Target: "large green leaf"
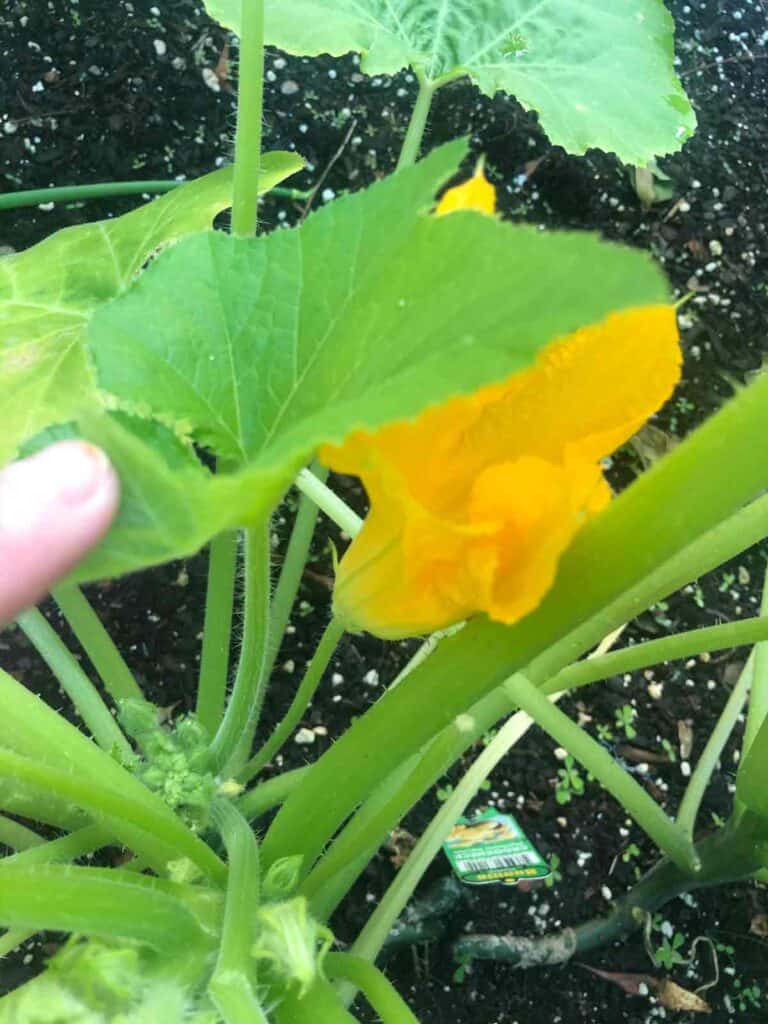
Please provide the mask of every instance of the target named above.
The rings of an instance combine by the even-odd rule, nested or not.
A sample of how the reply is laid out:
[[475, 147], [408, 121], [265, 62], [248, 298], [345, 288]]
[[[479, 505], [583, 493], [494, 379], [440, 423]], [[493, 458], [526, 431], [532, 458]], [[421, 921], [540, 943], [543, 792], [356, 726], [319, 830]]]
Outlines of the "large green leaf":
[[[121, 217], [64, 229], [22, 253], [0, 259], [0, 393], [2, 397], [0, 465], [14, 455], [20, 441], [51, 422], [52, 418], [66, 419], [94, 398], [94, 383], [85, 358], [82, 344], [88, 321], [97, 307], [125, 291], [154, 252], [186, 236], [209, 227], [217, 213], [231, 205], [232, 167], [211, 173]], [[275, 153], [264, 155], [263, 191], [266, 191], [303, 165], [295, 154]]]
[[221, 457], [231, 471], [211, 477], [196, 460], [193, 449], [156, 424], [105, 416], [87, 425], [87, 435], [108, 448], [127, 486], [117, 528], [84, 572], [89, 575], [110, 574], [192, 551], [220, 528], [244, 524], [266, 514], [320, 443], [341, 440], [348, 432], [416, 414], [427, 405], [505, 377], [529, 363], [543, 344], [619, 309], [667, 301], [666, 285], [647, 256], [582, 234], [548, 234], [468, 212], [435, 219], [430, 212], [436, 190], [451, 175], [464, 152], [464, 143], [453, 143], [412, 168], [320, 210], [297, 229], [245, 240], [214, 232], [192, 236], [159, 257], [128, 292], [95, 313], [88, 332], [88, 348], [100, 387], [111, 395], [113, 404], [157, 417]]
[[[288, 52], [307, 55], [361, 53], [363, 70], [370, 74], [392, 73], [411, 65], [435, 83], [467, 74], [488, 96], [504, 90], [539, 113], [542, 125], [552, 141], [579, 155], [592, 146], [612, 151], [628, 163], [643, 164], [654, 156], [678, 150], [695, 129], [695, 115], [673, 67], [673, 21], [662, 0], [291, 0], [266, 0], [266, 40]], [[235, 31], [239, 28], [240, 0], [205, 0], [210, 14]]]
[[737, 801], [764, 820], [767, 835], [768, 833], [768, 719], [765, 719], [754, 737], [748, 752], [741, 764], [737, 776], [736, 796]]

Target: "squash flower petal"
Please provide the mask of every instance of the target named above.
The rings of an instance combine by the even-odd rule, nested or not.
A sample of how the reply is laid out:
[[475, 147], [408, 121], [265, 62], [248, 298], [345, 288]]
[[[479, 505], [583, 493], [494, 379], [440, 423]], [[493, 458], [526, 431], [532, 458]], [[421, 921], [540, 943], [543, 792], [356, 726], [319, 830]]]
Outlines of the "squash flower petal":
[[[373, 431], [355, 431], [340, 445], [323, 445], [319, 456], [332, 470], [360, 476], [370, 499], [370, 513], [339, 564], [334, 594], [334, 610], [350, 630], [364, 630], [389, 639], [434, 631], [479, 613], [510, 625], [535, 609], [553, 584], [561, 555], [585, 523], [611, 501], [599, 462], [632, 436], [670, 395], [679, 379], [681, 359], [674, 307], [662, 305], [627, 309], [548, 344], [531, 366], [498, 383], [429, 408], [412, 420], [393, 423]], [[458, 198], [467, 204], [477, 198], [470, 189]]]

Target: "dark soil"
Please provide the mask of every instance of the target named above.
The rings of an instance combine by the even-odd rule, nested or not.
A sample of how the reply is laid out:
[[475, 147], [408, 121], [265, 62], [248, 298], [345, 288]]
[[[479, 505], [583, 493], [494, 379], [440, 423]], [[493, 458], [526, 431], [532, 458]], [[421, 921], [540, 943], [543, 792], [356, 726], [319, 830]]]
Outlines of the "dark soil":
[[[549, 145], [533, 118], [506, 96], [490, 101], [461, 83], [438, 94], [427, 145], [470, 132], [475, 150], [485, 152], [505, 215], [550, 227], [588, 228], [649, 250], [663, 263], [678, 294], [696, 293], [681, 313], [686, 376], [675, 398], [655, 421], [656, 434], [614, 460], [613, 483], [628, 483], [652, 449], [665, 448], [719, 406], [761, 363], [768, 349], [767, 147], [768, 17], [760, 0], [710, 0], [693, 4], [672, 0], [680, 69], [699, 116], [699, 131], [681, 154], [659, 161], [674, 185], [675, 197], [643, 211], [624, 169], [608, 154], [571, 157]], [[231, 157], [235, 101], [225, 69], [227, 35], [206, 19], [199, 3], [8, 0], [0, 13], [0, 191], [131, 178], [196, 177]], [[559, 857], [562, 881], [529, 892], [495, 887], [471, 890], [448, 930], [517, 931], [535, 935], [602, 914], [654, 859], [652, 847], [594, 782], [564, 806], [554, 799], [558, 762], [551, 741], [533, 729], [495, 772], [481, 801], [513, 811], [543, 853]], [[392, 170], [414, 94], [410, 75], [366, 80], [353, 59], [306, 61], [271, 52], [267, 60], [266, 145], [299, 150], [309, 162], [296, 187], [319, 186], [316, 204]], [[397, 953], [388, 971], [425, 1024], [528, 1024], [538, 1019], [571, 1024], [605, 1021], [639, 1024], [668, 1015], [647, 997], [632, 997], [577, 965], [525, 973], [481, 963], [459, 985], [447, 944]], [[680, 722], [692, 727], [694, 764], [744, 659], [742, 650], [675, 665], [591, 688], [566, 705], [592, 729], [611, 727], [615, 748], [657, 799], [675, 808], [690, 764], [679, 755]], [[203, 615], [205, 556], [90, 589], [91, 596], [151, 697], [162, 705], [192, 707]], [[765, 890], [740, 884], [671, 903], [662, 916], [689, 944], [699, 935], [735, 950], [719, 953], [720, 983], [707, 992], [716, 1023], [768, 1020], [768, 995], [753, 1002], [742, 992], [755, 983], [767, 990], [766, 937], [750, 932], [750, 924], [768, 911]], [[315, 758], [377, 696], [407, 658], [412, 644], [388, 645], [367, 637], [346, 638], [304, 726], [317, 731], [311, 746], [287, 745], [284, 764], [293, 766]], [[754, 614], [768, 549], [756, 549], [641, 616], [625, 635], [633, 640]], [[264, 728], [278, 721], [328, 616], [330, 560], [325, 528], [314, 542], [313, 558], [276, 668]], [[0, 213], [0, 246], [23, 249], [61, 226], [121, 213], [137, 204], [128, 199]], [[3, 666], [61, 708], [66, 702], [20, 634], [9, 630], [0, 639]], [[384, 851], [367, 870], [348, 909], [333, 923], [341, 940], [351, 938], [395, 871]], [[585, 958], [602, 970], [656, 973], [638, 937]], [[731, 742], [708, 795], [700, 825], [727, 814], [733, 792], [735, 743]], [[672, 974], [690, 989], [714, 979], [711, 956], [700, 943], [695, 963]], [[302, 212], [302, 204], [272, 199], [263, 207], [264, 226], [293, 222]], [[413, 811], [403, 826], [417, 835], [439, 804], [433, 793]], [[628, 704], [636, 713], [631, 744], [616, 726], [616, 712]], [[275, 523], [278, 559], [293, 513], [290, 500]], [[18, 956], [3, 967], [3, 985], [13, 987], [25, 970]], [[347, 499], [362, 508], [360, 486], [341, 478]], [[427, 881], [444, 875], [446, 865], [436, 861]]]

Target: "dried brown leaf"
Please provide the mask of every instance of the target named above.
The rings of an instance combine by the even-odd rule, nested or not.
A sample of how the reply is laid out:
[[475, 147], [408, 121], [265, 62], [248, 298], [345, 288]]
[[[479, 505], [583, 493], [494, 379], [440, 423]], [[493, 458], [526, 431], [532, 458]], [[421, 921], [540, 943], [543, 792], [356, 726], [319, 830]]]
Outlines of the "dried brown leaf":
[[693, 745], [694, 734], [690, 720], [682, 720], [677, 722], [680, 756], [682, 760], [689, 760]]
[[672, 1010], [702, 1013], [712, 1013], [711, 1006], [697, 994], [678, 985], [669, 979], [664, 979], [658, 988], [657, 995], [660, 1003], [665, 1007]]

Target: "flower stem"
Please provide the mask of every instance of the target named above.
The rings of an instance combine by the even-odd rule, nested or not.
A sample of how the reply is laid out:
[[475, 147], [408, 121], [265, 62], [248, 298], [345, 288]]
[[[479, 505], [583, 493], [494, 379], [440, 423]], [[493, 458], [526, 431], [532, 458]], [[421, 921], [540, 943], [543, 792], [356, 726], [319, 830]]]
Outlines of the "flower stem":
[[103, 700], [74, 657], [39, 610], [32, 608], [21, 613], [16, 621], [53, 673], [75, 706], [83, 721], [99, 745], [108, 752], [115, 750], [121, 755], [130, 757], [132, 749]]
[[[270, 652], [271, 662], [270, 669], [277, 655], [297, 595], [318, 516], [319, 508], [314, 501], [302, 493], [300, 496], [298, 508], [290, 539], [271, 606]], [[329, 471], [315, 462], [309, 469], [320, 482], [324, 484]]]
[[347, 953], [328, 953], [322, 963], [329, 979], [343, 979], [361, 991], [383, 1024], [418, 1024], [417, 1020], [405, 1002], [383, 973], [367, 960]]
[[692, 630], [625, 648], [594, 659], [581, 661], [567, 667], [551, 678], [542, 688], [544, 694], [561, 691], [569, 691], [609, 677], [631, 672], [663, 662], [691, 657], [701, 653], [727, 649], [768, 640], [768, 613], [758, 617]]
[[[752, 684], [749, 707], [741, 755], [743, 760], [746, 756], [752, 743], [766, 718], [768, 714], [768, 642], [761, 642], [755, 647], [753, 667]], [[763, 589], [760, 613], [764, 616], [768, 616], [768, 568], [767, 566]]]
[[52, 594], [61, 612], [102, 680], [107, 691], [114, 700], [142, 699], [142, 692], [116, 645], [95, 611], [77, 586], [63, 586], [53, 590]]
[[687, 786], [679, 807], [677, 818], [677, 825], [684, 830], [689, 837], [693, 838], [696, 820], [704, 793], [724, 748], [740, 715], [749, 694], [753, 678], [754, 660], [754, 652], [745, 665], [735, 686], [701, 755]]
[[620, 767], [605, 749], [562, 711], [556, 707], [521, 673], [517, 673], [504, 685], [509, 697], [524, 710], [554, 739], [573, 755], [621, 804], [663, 852], [671, 858], [681, 871], [696, 875], [700, 866], [689, 836], [671, 820], [635, 779]]
[[311, 770], [311, 765], [282, 773], [258, 785], [241, 796], [237, 803], [238, 808], [249, 821], [253, 821], [271, 809], [281, 804], [287, 797], [301, 782]]
[[248, 757], [260, 714], [266, 682], [264, 671], [268, 648], [269, 624], [269, 581], [270, 559], [269, 531], [268, 523], [246, 531], [243, 548], [243, 566], [244, 582], [242, 647], [232, 692], [222, 721], [210, 747], [210, 753], [217, 770], [226, 777], [237, 774]]
[[233, 531], [227, 531], [214, 537], [210, 545], [204, 628], [196, 707], [197, 717], [209, 734], [213, 736], [221, 722], [225, 703], [229, 658], [237, 556], [237, 534]]
[[263, 746], [244, 768], [240, 774], [241, 780], [246, 781], [252, 778], [267, 764], [281, 748], [293, 731], [312, 700], [323, 675], [344, 632], [344, 626], [334, 617], [326, 628], [314, 655], [309, 664], [303, 679], [286, 714]]
[[171, 191], [185, 182], [174, 180], [133, 181], [96, 183], [88, 185], [53, 187], [0, 194], [0, 211], [54, 202], [77, 202], [88, 199], [104, 198], [142, 194], [159, 194]]
[[233, 189], [232, 230], [235, 235], [245, 237], [255, 235], [257, 226], [262, 123], [264, 56], [264, 0], [242, 0], [238, 84], [238, 102]]
[[419, 68], [415, 68], [414, 72], [418, 82], [418, 92], [396, 168], [398, 170], [413, 164], [417, 161], [432, 102], [436, 87]]
[[304, 469], [298, 475], [295, 482], [298, 489], [310, 499], [334, 522], [349, 536], [353, 537], [360, 531], [363, 521], [357, 514], [322, 481], [308, 470]]

